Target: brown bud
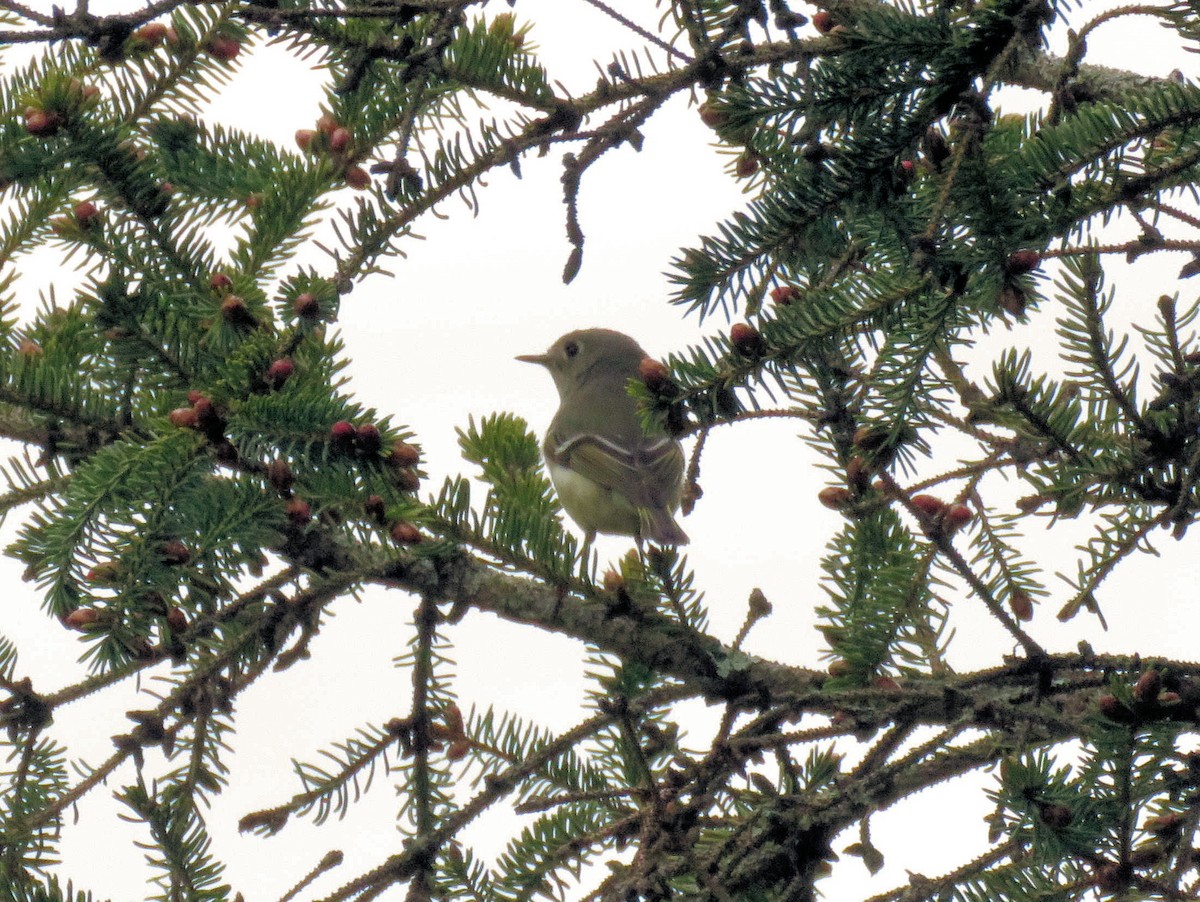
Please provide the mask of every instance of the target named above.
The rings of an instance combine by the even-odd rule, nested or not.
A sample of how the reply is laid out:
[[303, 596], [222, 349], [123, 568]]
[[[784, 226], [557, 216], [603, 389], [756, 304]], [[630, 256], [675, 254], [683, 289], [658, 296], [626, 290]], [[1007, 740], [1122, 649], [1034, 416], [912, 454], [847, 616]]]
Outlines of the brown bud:
[[402, 441], [397, 441], [394, 445], [391, 453], [389, 457], [389, 463], [393, 466], [399, 468], [404, 468], [414, 466], [419, 460], [419, 452], [415, 447]]
[[371, 178], [368, 172], [360, 166], [352, 166], [347, 169], [345, 173], [345, 180], [348, 186], [355, 190], [366, 190], [371, 184]]
[[1112, 694], [1104, 694], [1099, 697], [1098, 706], [1102, 714], [1108, 719], [1116, 723], [1131, 724], [1137, 719], [1133, 712], [1122, 702]]
[[847, 676], [853, 672], [853, 667], [849, 662], [841, 658], [835, 658], [827, 667], [827, 671], [831, 677], [840, 677]]
[[205, 45], [205, 50], [214, 58], [226, 62], [232, 61], [239, 55], [241, 48], [241, 43], [233, 37], [219, 34], [211, 35]]
[[1127, 886], [1130, 876], [1127, 867], [1115, 862], [1102, 862], [1096, 867], [1093, 877], [1094, 885], [1105, 893], [1115, 893], [1124, 890]]
[[312, 517], [311, 507], [308, 502], [298, 498], [291, 498], [285, 507], [287, 518], [297, 525], [304, 525], [311, 521]]
[[1027, 307], [1026, 296], [1019, 286], [1011, 285], [1005, 285], [997, 296], [997, 305], [1006, 313], [1016, 318], [1024, 315]]
[[1145, 869], [1153, 866], [1162, 861], [1165, 856], [1165, 850], [1156, 843], [1145, 843], [1132, 850], [1129, 856], [1129, 865], [1134, 869]]
[[223, 272], [216, 272], [210, 278], [210, 287], [215, 291], [221, 294], [225, 293], [232, 288], [233, 282], [231, 277], [227, 274]]
[[38, 109], [26, 110], [25, 117], [25, 126], [28, 133], [33, 136], [42, 137], [52, 136], [59, 131], [63, 123], [62, 117], [58, 112]]
[[1184, 824], [1183, 814], [1172, 812], [1148, 818], [1143, 825], [1143, 829], [1148, 833], [1158, 836], [1168, 835], [1178, 832]]
[[224, 427], [223, 419], [213, 403], [206, 397], [202, 396], [195, 401], [192, 409], [196, 414], [196, 426], [211, 436], [219, 436]]
[[1039, 809], [1039, 817], [1046, 825], [1056, 830], [1063, 830], [1073, 822], [1073, 814], [1067, 806], [1055, 803], [1047, 803], [1041, 805]]
[[1142, 673], [1136, 683], [1133, 692], [1134, 697], [1137, 701], [1146, 703], [1157, 701], [1162, 688], [1162, 675], [1156, 670], [1152, 668]]
[[301, 150], [305, 152], [309, 152], [317, 135], [316, 131], [309, 129], [300, 129], [295, 132], [295, 139], [296, 143]]
[[674, 386], [669, 371], [664, 364], [657, 360], [647, 356], [640, 360], [638, 370], [640, 379], [651, 393], [662, 394]]
[[756, 587], [750, 591], [748, 598], [748, 614], [756, 619], [768, 616], [773, 612], [773, 606], [760, 588]]
[[700, 105], [698, 109], [698, 113], [703, 123], [710, 128], [717, 129], [725, 125], [728, 120], [728, 116], [727, 112], [718, 106], [710, 102], [705, 102]]
[[758, 331], [751, 325], [739, 322], [734, 324], [730, 330], [730, 340], [736, 350], [741, 354], [748, 357], [757, 357], [762, 355], [766, 349], [765, 343]]
[[1041, 262], [1041, 255], [1037, 250], [1029, 249], [1024, 249], [1013, 252], [1006, 261], [1006, 270], [1013, 275], [1022, 275], [1037, 269]]
[[172, 410], [168, 415], [168, 419], [172, 425], [178, 428], [185, 428], [192, 429], [196, 428], [198, 421], [197, 413], [193, 407], [182, 407]]
[[813, 25], [820, 34], [827, 34], [834, 28], [835, 24], [832, 14], [826, 10], [819, 10], [813, 16], [811, 21]]
[[364, 503], [364, 508], [369, 518], [382, 526], [386, 519], [386, 505], [384, 499], [379, 494], [373, 494], [368, 497]]
[[868, 452], [875, 452], [885, 446], [889, 437], [886, 429], [870, 425], [864, 425], [857, 427], [852, 437], [852, 443], [855, 447]]
[[100, 612], [93, 608], [80, 607], [73, 611], [64, 618], [63, 623], [69, 628], [82, 631], [86, 630], [101, 623], [103, 618]]
[[460, 739], [450, 743], [446, 751], [446, 758], [451, 761], [455, 761], [460, 760], [468, 754], [470, 749], [470, 742], [465, 739]]
[[176, 540], [171, 540], [164, 543], [160, 549], [160, 556], [164, 563], [171, 565], [182, 565], [188, 563], [191, 558], [191, 554], [188, 548], [182, 541]]
[[319, 132], [327, 136], [329, 135], [340, 126], [338, 120], [329, 113], [325, 113], [318, 119], [316, 124]]
[[619, 571], [611, 568], [605, 571], [602, 581], [604, 589], [611, 593], [616, 593], [625, 589], [625, 579]]
[[179, 607], [171, 607], [166, 614], [166, 621], [172, 632], [178, 634], [186, 631], [189, 624], [186, 614]]
[[760, 159], [757, 154], [751, 151], [745, 151], [737, 158], [734, 169], [736, 176], [743, 178], [748, 177], [757, 172], [760, 166]]
[[420, 487], [420, 478], [412, 468], [394, 468], [393, 472], [396, 485], [400, 487], [403, 491], [414, 492]]
[[451, 736], [457, 738], [465, 738], [465, 723], [461, 710], [458, 705], [452, 702], [446, 706], [443, 712], [443, 718]]
[[901, 687], [897, 680], [890, 676], [878, 676], [872, 680], [872, 685], [876, 688], [888, 691], [899, 691]]
[[266, 476], [271, 485], [279, 492], [285, 495], [289, 493], [294, 483], [294, 476], [288, 463], [282, 459], [274, 459], [266, 467]]
[[1014, 617], [1019, 621], [1024, 622], [1028, 622], [1033, 619], [1034, 611], [1033, 603], [1031, 598], [1027, 593], [1020, 589], [1013, 589], [1008, 600], [1009, 607]]
[[818, 500], [824, 506], [832, 510], [843, 510], [854, 501], [854, 493], [844, 486], [830, 486], [821, 490], [818, 494]]
[[770, 296], [773, 303], [779, 306], [790, 306], [799, 296], [799, 292], [794, 286], [788, 285], [774, 287], [770, 292]]
[[846, 478], [847, 484], [854, 492], [859, 493], [866, 491], [869, 486], [872, 473], [872, 469], [864, 457], [860, 455], [854, 455], [848, 461], [846, 467]]
[[123, 573], [120, 563], [113, 560], [99, 563], [88, 571], [87, 576], [88, 581], [100, 585], [114, 585], [121, 581]]
[[220, 312], [223, 319], [232, 325], [243, 327], [257, 326], [257, 321], [242, 298], [236, 295], [228, 295], [221, 304]]
[[169, 30], [166, 24], [158, 22], [149, 22], [133, 32], [133, 37], [141, 41], [150, 46], [157, 46], [163, 43], [167, 40]]
[[25, 338], [18, 345], [17, 350], [20, 355], [27, 359], [31, 359], [42, 356], [44, 352], [42, 347], [36, 342], [31, 339]]
[[368, 456], [378, 454], [382, 446], [382, 437], [377, 426], [367, 422], [357, 427], [355, 438], [356, 447], [359, 453]]
[[417, 527], [410, 523], [402, 521], [395, 523], [391, 530], [391, 537], [394, 542], [401, 545], [414, 545], [421, 542], [423, 538]]

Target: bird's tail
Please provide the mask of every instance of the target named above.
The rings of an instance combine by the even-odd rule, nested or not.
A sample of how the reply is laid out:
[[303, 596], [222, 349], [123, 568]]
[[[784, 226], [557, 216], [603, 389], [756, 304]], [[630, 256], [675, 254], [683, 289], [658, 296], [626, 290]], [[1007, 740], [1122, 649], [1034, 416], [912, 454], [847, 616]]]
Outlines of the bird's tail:
[[676, 521], [670, 512], [663, 508], [649, 508], [643, 507], [638, 509], [640, 525], [639, 530], [640, 537], [664, 545], [680, 545], [689, 543], [688, 536]]

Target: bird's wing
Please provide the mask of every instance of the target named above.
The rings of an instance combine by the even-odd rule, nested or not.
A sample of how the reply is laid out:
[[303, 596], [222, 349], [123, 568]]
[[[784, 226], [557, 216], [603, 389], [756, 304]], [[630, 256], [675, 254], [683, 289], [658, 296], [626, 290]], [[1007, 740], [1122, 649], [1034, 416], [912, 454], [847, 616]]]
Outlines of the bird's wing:
[[617, 490], [636, 506], [662, 507], [671, 505], [673, 500], [670, 496], [677, 492], [683, 476], [684, 458], [679, 444], [672, 439], [664, 437], [647, 438], [631, 448], [617, 444], [594, 434], [575, 435], [563, 440], [553, 434], [547, 436], [546, 449], [547, 458], [610, 490]]

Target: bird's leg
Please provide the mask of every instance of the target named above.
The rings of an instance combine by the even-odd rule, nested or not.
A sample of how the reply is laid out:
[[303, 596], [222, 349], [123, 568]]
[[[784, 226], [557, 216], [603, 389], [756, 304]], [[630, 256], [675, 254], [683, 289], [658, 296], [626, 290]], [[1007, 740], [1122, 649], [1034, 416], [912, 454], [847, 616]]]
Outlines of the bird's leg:
[[584, 542], [580, 554], [584, 572], [591, 572], [590, 561], [593, 544], [597, 534], [595, 529], [589, 529], [585, 531]]

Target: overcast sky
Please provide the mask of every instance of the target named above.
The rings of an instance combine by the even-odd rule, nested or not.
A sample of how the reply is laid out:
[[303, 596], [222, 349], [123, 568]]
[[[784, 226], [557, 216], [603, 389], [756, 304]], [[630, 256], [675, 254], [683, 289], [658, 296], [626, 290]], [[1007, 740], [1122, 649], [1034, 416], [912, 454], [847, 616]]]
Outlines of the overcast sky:
[[[567, 247], [557, 159], [526, 159], [521, 181], [504, 169], [489, 175], [478, 217], [456, 200], [442, 207], [449, 221], [427, 218], [416, 227], [428, 240], [404, 242], [407, 257], [391, 262], [395, 278], [374, 277], [343, 300], [341, 327], [350, 358], [351, 387], [359, 399], [415, 429], [426, 451], [431, 489], [460, 469], [454, 430], [474, 416], [505, 409], [523, 415], [540, 434], [558, 404], [546, 373], [513, 360], [515, 354], [541, 351], [567, 330], [599, 324], [631, 333], [655, 356], [682, 348], [725, 322], [696, 323], [668, 304], [668, 260], [743, 202], [742, 192], [694, 111], [678, 98], [646, 127], [645, 149], [611, 151], [585, 176], [579, 212], [587, 240], [583, 270], [569, 287], [560, 283]], [[209, 822], [218, 855], [230, 864], [226, 878], [252, 902], [274, 899], [329, 848], [342, 848], [348, 861], [303, 898], [319, 897], [399, 849], [390, 779], [378, 775], [373, 799], [347, 821], [320, 829], [295, 818], [280, 838], [237, 837], [235, 821], [249, 811], [278, 804], [299, 790], [288, 763], [293, 756], [309, 760], [365, 723], [381, 723], [408, 710], [409, 674], [391, 663], [405, 649], [413, 599], [374, 588], [336, 606], [307, 663], [258, 683], [241, 701], [229, 793], [215, 804]], [[807, 667], [823, 666], [812, 610], [824, 600], [817, 581], [823, 545], [842, 522], [814, 500], [826, 476], [792, 424], [761, 422], [713, 432], [704, 457], [702, 502], [684, 525], [693, 540], [687, 551], [710, 603], [713, 633], [728, 641], [737, 632], [751, 588], [761, 587], [776, 609], [745, 644], [752, 653]], [[555, 730], [582, 720], [583, 670], [581, 644], [473, 614], [452, 629], [462, 705], [511, 710]], [[1101, 600], [1111, 629], [1104, 635], [1087, 616], [1062, 626], [1052, 617], [1070, 589], [1051, 577], [1055, 597], [1040, 607], [1031, 631], [1044, 646], [1065, 651], [1085, 637], [1097, 648], [1195, 658], [1195, 542], [1175, 543], [1165, 536], [1155, 541], [1163, 556], [1126, 567], [1107, 583]], [[984, 844], [982, 795], [974, 793], [980, 807], [953, 828], [944, 823], [914, 832], [933, 810], [907, 807], [877, 818], [873, 833], [889, 864], [884, 876], [868, 883], [865, 869], [845, 864], [824, 888], [831, 900], [860, 898], [905, 880], [905, 869], [935, 874]], [[214, 119], [285, 143], [317, 118], [320, 75], [268, 48], [258, 48], [212, 111]], [[592, 7], [563, 0], [517, 0], [517, 18], [538, 23], [531, 36], [552, 74], [579, 95], [595, 85], [594, 55], [640, 43]], [[132, 841], [141, 831], [115, 827], [104, 791], [92, 793], [79, 808], [80, 823], [66, 827], [62, 873], [115, 900], [141, 898], [146, 874]], [[40, 690], [58, 688], [79, 673], [77, 637], [46, 618], [31, 595], [6, 607], [5, 634], [22, 640], [22, 664]], [[1152, 22], [1129, 19], [1100, 29], [1089, 44], [1097, 59], [1162, 77], [1176, 66], [1194, 75], [1194, 57], [1166, 51]], [[994, 665], [1012, 644], [976, 602], [955, 595], [951, 620], [967, 639], [953, 644], [949, 659], [959, 669]], [[1119, 301], [1134, 316], [1148, 316], [1159, 293], [1195, 289], [1174, 280], [1180, 261], [1147, 258], [1130, 267]], [[112, 718], [89, 732], [92, 701], [58, 715], [55, 734], [92, 764], [109, 754]], [[1071, 547], [1080, 537], [1070, 524], [1029, 536], [1031, 553], [1059, 561], [1046, 569], [1074, 570]], [[992, 346], [1036, 344], [1053, 334], [1052, 310], [1033, 327], [992, 337]], [[502, 813], [483, 817], [467, 836], [494, 854]], [[55, 275], [41, 267], [21, 280], [31, 306]], [[121, 688], [101, 701], [112, 713], [149, 705]], [[650, 29], [661, 14], [648, 3], [613, 3]], [[924, 804], [963, 803], [952, 787], [923, 796]], [[627, 547], [621, 540], [601, 540], [601, 559], [616, 559]], [[21, 567], [4, 558], [4, 585], [18, 585]], [[699, 746], [707, 712], [693, 704]], [[1024, 112], [1032, 98], [1013, 96], [1010, 107]], [[10, 538], [21, 519], [13, 516], [4, 528]], [[488, 16], [508, 9], [492, 2]]]

